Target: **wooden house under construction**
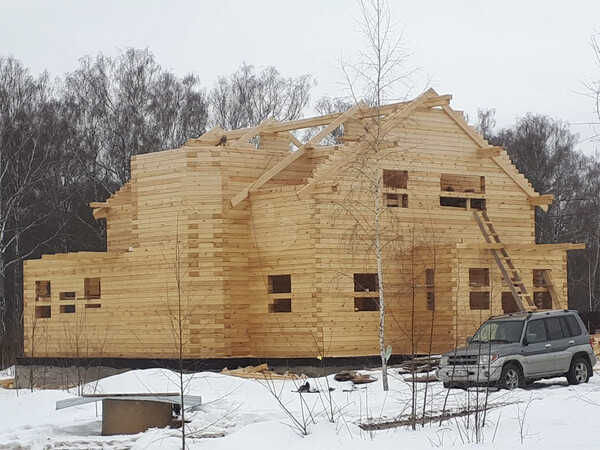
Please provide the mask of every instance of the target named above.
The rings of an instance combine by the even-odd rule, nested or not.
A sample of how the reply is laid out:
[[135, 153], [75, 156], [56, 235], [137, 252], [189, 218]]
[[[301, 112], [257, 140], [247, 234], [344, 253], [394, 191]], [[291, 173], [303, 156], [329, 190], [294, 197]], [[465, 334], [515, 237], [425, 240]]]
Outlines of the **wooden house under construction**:
[[539, 195], [518, 171], [502, 148], [491, 146], [449, 104], [451, 96], [429, 91], [411, 101], [374, 108], [359, 104], [345, 112], [282, 123], [270, 119], [253, 128], [230, 131], [214, 129], [178, 149], [133, 156], [130, 181], [104, 203], [91, 203], [95, 218], [107, 220], [107, 251], [48, 255], [24, 263], [25, 356], [44, 357], [177, 358], [181, 340], [184, 358], [361, 356], [378, 354], [379, 284], [376, 251], [380, 242], [386, 317], [386, 340], [396, 354], [442, 352], [473, 332], [489, 315], [525, 309], [567, 308], [567, 250], [581, 247], [573, 244], [536, 245], [534, 208], [548, 208], [552, 195]]

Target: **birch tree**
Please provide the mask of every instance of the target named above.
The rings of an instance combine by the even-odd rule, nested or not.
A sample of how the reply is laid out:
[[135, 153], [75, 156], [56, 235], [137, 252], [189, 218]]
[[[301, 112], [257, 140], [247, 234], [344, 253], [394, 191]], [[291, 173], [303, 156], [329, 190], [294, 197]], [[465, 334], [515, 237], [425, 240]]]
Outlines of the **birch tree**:
[[62, 93], [69, 115], [69, 119], [76, 131], [76, 138], [73, 143], [77, 148], [76, 154], [83, 155], [82, 166], [90, 176], [96, 177], [105, 188], [105, 196], [113, 192], [115, 187], [127, 182], [130, 174], [129, 165], [131, 156], [138, 154], [179, 147], [189, 138], [201, 135], [205, 130], [208, 115], [206, 95], [199, 85], [199, 78], [192, 74], [182, 78], [162, 69], [149, 50], [129, 49], [113, 58], [101, 55], [94, 58], [82, 57], [79, 69], [66, 75]]
[[382, 163], [387, 156], [382, 145], [386, 136], [383, 131], [381, 115], [376, 112], [386, 103], [400, 99], [399, 91], [406, 91], [411, 82], [414, 71], [406, 70], [408, 54], [403, 46], [402, 34], [398, 34], [392, 22], [389, 4], [384, 0], [359, 0], [361, 15], [361, 31], [366, 43], [365, 50], [360, 53], [356, 63], [342, 61], [342, 68], [351, 96], [357, 104], [361, 98], [369, 105], [375, 108], [375, 114], [367, 126], [365, 140], [369, 143], [360, 163], [367, 168], [363, 174], [368, 180], [368, 187], [372, 200], [371, 210], [372, 240], [377, 268], [379, 303], [379, 346], [382, 365], [382, 381], [384, 391], [389, 390], [387, 363], [392, 349], [385, 341], [386, 323], [386, 314], [385, 309], [387, 296], [384, 279], [384, 246], [381, 227], [383, 181], [382, 172]]
[[[49, 220], [52, 214], [51, 201], [44, 195], [47, 187], [55, 182], [56, 169], [63, 162], [58, 150], [63, 139], [64, 125], [60, 112], [60, 105], [51, 95], [51, 89], [47, 74], [43, 74], [38, 78], [33, 77], [21, 63], [13, 58], [0, 57], [0, 335], [3, 346], [3, 354], [15, 352], [5, 347], [17, 344], [18, 323], [21, 323], [22, 297], [18, 264], [47, 242], [44, 233], [37, 234], [41, 226]], [[11, 275], [14, 285], [9, 285], [9, 270], [13, 271]], [[28, 236], [27, 241], [22, 238]]]

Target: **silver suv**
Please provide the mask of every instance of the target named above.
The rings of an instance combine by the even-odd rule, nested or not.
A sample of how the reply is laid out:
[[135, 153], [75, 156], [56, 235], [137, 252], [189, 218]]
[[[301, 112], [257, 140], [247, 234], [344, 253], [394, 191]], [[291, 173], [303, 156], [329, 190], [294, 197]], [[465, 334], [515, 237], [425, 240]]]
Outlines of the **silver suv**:
[[482, 384], [496, 384], [501, 387], [509, 389], [524, 387], [526, 383], [545, 378], [565, 376], [570, 384], [586, 383], [593, 374], [592, 367], [596, 364], [596, 359], [589, 336], [581, 319], [576, 311], [566, 310], [515, 313], [492, 317], [481, 325], [475, 335], [467, 340], [468, 345], [454, 350], [442, 356], [436, 376], [448, 387]]

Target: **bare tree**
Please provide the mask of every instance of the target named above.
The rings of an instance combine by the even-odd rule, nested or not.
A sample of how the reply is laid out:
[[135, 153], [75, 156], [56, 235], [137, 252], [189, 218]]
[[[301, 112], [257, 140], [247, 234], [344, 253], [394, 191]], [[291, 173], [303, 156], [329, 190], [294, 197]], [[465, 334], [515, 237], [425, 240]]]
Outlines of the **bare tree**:
[[255, 126], [268, 118], [273, 117], [278, 120], [294, 120], [300, 117], [302, 112], [309, 100], [309, 92], [314, 83], [312, 77], [305, 75], [294, 78], [284, 79], [274, 67], [268, 67], [259, 74], [255, 74], [254, 66], [244, 63], [240, 69], [228, 77], [220, 77], [209, 95], [211, 110], [211, 123], [230, 130]]
[[582, 310], [593, 310], [597, 307], [600, 296], [600, 225], [600, 185], [598, 178], [600, 171], [600, 162], [597, 155], [587, 156], [576, 150], [577, 136], [572, 133], [566, 123], [542, 115], [530, 114], [517, 120], [516, 124], [498, 131], [494, 130], [493, 109], [479, 115], [479, 130], [487, 130], [487, 138], [492, 144], [504, 146], [515, 165], [527, 178], [540, 194], [554, 194], [554, 200], [546, 212], [536, 210], [536, 241], [540, 243], [585, 242], [588, 248], [583, 252], [573, 252], [569, 253], [569, 296], [572, 307]]
[[[594, 108], [598, 121], [596, 125], [600, 125], [600, 74], [596, 77], [594, 77], [588, 82], [584, 84], [588, 94], [594, 101]], [[597, 32], [590, 37], [590, 45], [594, 53], [595, 61], [597, 67], [600, 71], [600, 44], [599, 40], [600, 36], [600, 32]], [[600, 141], [600, 131], [596, 131], [595, 139]]]
[[366, 42], [366, 50], [360, 53], [358, 61], [354, 64], [342, 61], [342, 68], [352, 97], [357, 105], [361, 97], [368, 104], [375, 108], [375, 114], [366, 127], [365, 140], [368, 144], [361, 156], [360, 164], [367, 169], [361, 174], [368, 179], [368, 186], [372, 200], [372, 238], [377, 269], [379, 302], [379, 343], [382, 366], [382, 381], [385, 392], [389, 389], [387, 370], [387, 363], [391, 350], [385, 339], [385, 310], [386, 298], [384, 278], [384, 264], [381, 222], [381, 203], [383, 183], [381, 164], [386, 159], [385, 142], [387, 132], [383, 129], [382, 115], [377, 112], [385, 102], [398, 98], [396, 90], [401, 84], [405, 89], [411, 82], [411, 76], [415, 72], [406, 70], [408, 54], [403, 47], [402, 34], [398, 34], [392, 21], [389, 5], [383, 0], [360, 0], [361, 18], [360, 22], [361, 30]]
[[148, 50], [129, 49], [114, 58], [99, 55], [94, 59], [88, 56], [81, 59], [80, 68], [66, 76], [62, 92], [69, 114], [69, 119], [76, 129], [73, 144], [78, 150], [77, 154], [82, 155], [82, 164], [90, 175], [102, 181], [107, 194], [114, 191], [115, 183], [121, 185], [129, 179], [129, 163], [132, 155], [182, 146], [186, 139], [200, 135], [204, 132], [208, 115], [208, 105], [204, 91], [200, 89], [198, 77], [191, 74], [180, 79], [170, 72], [163, 70]]
[[16, 59], [0, 57], [0, 345], [0, 364], [4, 363], [2, 356], [9, 352], [14, 358], [15, 349], [7, 350], [4, 346], [12, 342], [17, 347], [21, 341], [20, 328], [22, 321], [22, 297], [20, 279], [20, 262], [45, 244], [53, 235], [40, 232], [40, 227], [48, 222], [53, 212], [46, 194], [47, 187], [59, 183], [54, 177], [64, 161], [59, 149], [64, 139], [64, 123], [60, 114], [60, 105], [52, 96], [52, 90], [46, 73], [35, 79]]

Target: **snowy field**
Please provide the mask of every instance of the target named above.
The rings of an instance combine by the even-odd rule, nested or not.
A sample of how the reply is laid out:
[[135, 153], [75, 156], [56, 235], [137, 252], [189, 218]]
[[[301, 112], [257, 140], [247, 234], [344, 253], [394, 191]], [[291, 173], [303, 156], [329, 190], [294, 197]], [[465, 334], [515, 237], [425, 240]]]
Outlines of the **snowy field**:
[[[478, 435], [474, 414], [418, 424], [416, 430], [403, 426], [376, 431], [364, 431], [358, 424], [388, 422], [410, 417], [412, 386], [393, 370], [389, 393], [383, 392], [380, 381], [353, 389], [351, 382], [335, 382], [332, 377], [309, 379], [312, 388], [321, 387], [322, 393], [298, 394], [293, 381], [269, 382], [238, 378], [214, 373], [201, 373], [186, 377], [187, 394], [202, 395], [203, 405], [188, 412], [188, 447], [194, 449], [328, 449], [428, 449], [444, 447], [490, 449], [528, 448], [545, 449], [596, 449], [598, 422], [600, 415], [600, 367], [596, 366], [596, 375], [586, 385], [568, 386], [563, 378], [537, 382], [527, 390], [499, 391], [489, 393], [485, 425]], [[76, 396], [74, 392], [55, 390], [0, 390], [0, 449], [176, 449], [181, 447], [179, 430], [155, 429], [132, 436], [101, 436], [101, 402], [55, 411], [55, 401]], [[151, 369], [134, 371], [111, 377], [85, 387], [87, 392], [165, 392], [178, 390], [176, 375], [168, 370]], [[427, 384], [426, 415], [439, 415], [442, 410], [456, 414], [485, 401], [485, 391], [445, 390], [438, 381]], [[417, 383], [418, 415], [422, 417], [425, 383]], [[329, 397], [327, 383], [335, 389]], [[303, 435], [300, 429], [306, 425], [308, 435]], [[374, 377], [379, 378], [379, 372], [371, 372]]]

